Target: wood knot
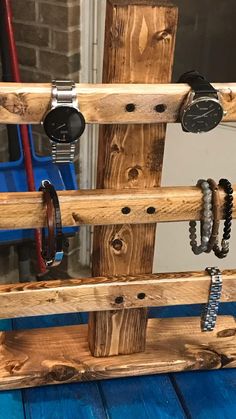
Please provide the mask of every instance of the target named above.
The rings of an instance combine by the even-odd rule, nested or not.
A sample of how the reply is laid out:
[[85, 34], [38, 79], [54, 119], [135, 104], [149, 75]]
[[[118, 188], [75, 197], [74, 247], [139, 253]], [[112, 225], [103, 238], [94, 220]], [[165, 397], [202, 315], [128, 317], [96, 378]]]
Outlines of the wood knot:
[[118, 145], [116, 144], [112, 144], [111, 147], [111, 152], [114, 153], [119, 153], [120, 151], [120, 149]]
[[203, 348], [196, 345], [188, 344], [185, 346], [186, 352], [185, 354], [189, 360], [190, 361], [184, 369], [185, 370], [191, 370], [196, 369], [200, 370], [205, 369], [210, 369], [208, 370], [219, 368], [221, 367], [221, 355], [219, 354], [215, 351], [210, 348]]
[[128, 173], [128, 181], [132, 181], [137, 179], [139, 175], [139, 172], [137, 168], [135, 167], [131, 169], [130, 169]]
[[77, 371], [75, 367], [65, 365], [57, 364], [55, 365], [53, 365], [52, 369], [47, 375], [46, 382], [54, 381], [60, 382], [64, 382], [70, 380], [75, 376], [77, 375]]
[[153, 41], [155, 42], [166, 41], [170, 39], [171, 37], [171, 31], [167, 29], [165, 30], [156, 32], [153, 36]]
[[223, 338], [226, 337], [235, 336], [236, 332], [236, 329], [234, 328], [230, 329], [226, 329], [221, 331], [217, 333], [217, 337]]
[[7, 110], [8, 112], [22, 116], [26, 115], [28, 104], [27, 106], [27, 101], [25, 95], [21, 93], [17, 94], [9, 94], [6, 96], [1, 96], [0, 99], [0, 106], [1, 106]]
[[56, 299], [54, 298], [50, 298], [46, 300], [48, 303], [55, 303], [56, 301]]
[[119, 252], [120, 251], [121, 251], [123, 245], [122, 240], [118, 239], [114, 239], [116, 240], [113, 240], [111, 244], [112, 244], [113, 249]]
[[128, 182], [134, 183], [136, 185], [142, 177], [143, 176], [142, 167], [138, 165], [136, 165], [132, 167], [127, 168], [126, 175]]

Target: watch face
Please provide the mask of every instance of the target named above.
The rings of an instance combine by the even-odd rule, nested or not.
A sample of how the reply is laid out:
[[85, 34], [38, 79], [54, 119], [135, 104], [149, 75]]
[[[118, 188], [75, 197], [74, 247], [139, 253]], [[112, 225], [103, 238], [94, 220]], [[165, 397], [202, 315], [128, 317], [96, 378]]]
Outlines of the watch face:
[[46, 116], [43, 123], [44, 129], [49, 138], [58, 143], [69, 143], [73, 142], [81, 136], [85, 128], [85, 121], [83, 115], [75, 108], [68, 106], [58, 106], [50, 111]]
[[182, 118], [182, 123], [184, 128], [188, 131], [194, 133], [208, 132], [217, 126], [221, 122], [223, 115], [223, 109], [221, 105], [218, 101], [213, 99], [204, 98], [195, 101], [186, 108], [183, 113]]

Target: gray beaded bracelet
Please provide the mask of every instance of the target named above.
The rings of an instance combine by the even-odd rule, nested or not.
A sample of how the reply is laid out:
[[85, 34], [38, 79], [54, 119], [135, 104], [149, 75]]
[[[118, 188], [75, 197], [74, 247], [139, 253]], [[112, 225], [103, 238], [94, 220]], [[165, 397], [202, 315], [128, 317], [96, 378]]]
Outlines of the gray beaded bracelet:
[[201, 241], [200, 245], [197, 244], [196, 237], [197, 239], [196, 231], [196, 227], [197, 223], [194, 221], [190, 221], [189, 225], [190, 241], [190, 245], [194, 254], [199, 255], [207, 250], [209, 240], [211, 236], [212, 230], [213, 221], [212, 204], [212, 192], [209, 183], [205, 180], [200, 180], [198, 181], [196, 186], [200, 186], [203, 194], [203, 216], [201, 222]]

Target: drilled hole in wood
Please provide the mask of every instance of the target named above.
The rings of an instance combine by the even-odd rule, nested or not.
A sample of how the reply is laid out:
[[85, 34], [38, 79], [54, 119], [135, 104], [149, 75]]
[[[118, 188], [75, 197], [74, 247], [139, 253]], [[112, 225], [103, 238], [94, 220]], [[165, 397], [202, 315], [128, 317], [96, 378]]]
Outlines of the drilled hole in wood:
[[165, 111], [167, 107], [167, 106], [163, 104], [159, 104], [154, 107], [154, 108], [156, 112], [161, 113], [165, 112]]
[[131, 211], [132, 210], [128, 207], [123, 207], [121, 210], [122, 213], [126, 215], [130, 213]]
[[155, 207], [148, 207], [147, 209], [147, 213], [150, 214], [154, 214], [156, 211]]
[[115, 302], [116, 304], [120, 304], [123, 303], [124, 299], [122, 296], [117, 297], [115, 298]]
[[129, 112], [134, 112], [136, 107], [135, 108], [135, 104], [131, 103], [130, 103], [126, 105], [126, 111]]
[[142, 300], [143, 299], [147, 296], [146, 295], [145, 293], [139, 293], [137, 296], [137, 298]]

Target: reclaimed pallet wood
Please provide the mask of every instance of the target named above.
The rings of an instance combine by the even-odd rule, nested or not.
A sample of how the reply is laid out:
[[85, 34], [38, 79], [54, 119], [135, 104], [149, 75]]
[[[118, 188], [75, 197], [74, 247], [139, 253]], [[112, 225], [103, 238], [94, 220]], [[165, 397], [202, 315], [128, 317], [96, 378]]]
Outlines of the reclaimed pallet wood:
[[[207, 273], [202, 271], [198, 272], [167, 273], [120, 276], [112, 276], [96, 278], [83, 278], [64, 280], [45, 281], [15, 284], [0, 285], [0, 318], [12, 318], [28, 316], [38, 316], [46, 314], [85, 312], [90, 308], [90, 310], [119, 310], [134, 307], [173, 306], [177, 305], [203, 303], [207, 303], [211, 279]], [[222, 271], [223, 286], [221, 302], [236, 301], [236, 270]]]
[[[83, 419], [106, 419], [107, 417], [98, 386], [95, 381], [90, 383], [78, 383], [50, 386], [35, 388], [22, 389], [22, 396], [25, 414], [26, 419], [36, 419], [38, 418], [47, 419], [56, 417], [58, 419], [76, 418]], [[47, 327], [66, 326], [70, 324], [76, 325], [81, 323], [81, 315], [78, 313], [64, 315], [33, 317], [25, 319], [19, 319], [13, 320], [13, 326], [15, 330], [22, 329], [33, 329], [41, 327]], [[4, 419], [8, 418], [13, 419], [11, 416], [5, 416]], [[8, 392], [13, 395], [15, 392]]]
[[[183, 102], [190, 90], [189, 86], [184, 84], [117, 84], [77, 84], [77, 91], [80, 108], [85, 117], [86, 123], [111, 124], [117, 124], [130, 123], [134, 124], [147, 123], [168, 123], [179, 122], [179, 114], [180, 108]], [[0, 99], [1, 103], [0, 112], [0, 124], [39, 124], [50, 107], [51, 97], [51, 84], [23, 83], [0, 83]], [[215, 88], [219, 90], [223, 106], [227, 113], [222, 121], [226, 122], [231, 122], [236, 120], [236, 83], [212, 83]], [[131, 103], [136, 106], [133, 112], [128, 112], [126, 106]], [[161, 111], [158, 111], [159, 104]]]
[[[152, 4], [107, 0], [104, 52], [103, 73], [103, 82], [114, 83], [165, 83], [171, 80], [178, 12], [177, 8], [163, 3], [157, 2]], [[108, 125], [100, 128], [98, 156], [97, 183], [98, 188], [122, 189], [149, 188], [160, 186], [165, 139], [165, 132], [166, 126], [162, 124], [144, 125]], [[155, 237], [155, 225], [117, 225], [117, 219], [114, 213], [113, 225], [109, 227], [103, 226], [95, 227], [93, 237], [93, 256], [92, 267], [93, 275], [148, 273], [152, 271]], [[147, 311], [144, 307], [116, 312], [104, 311], [90, 313], [89, 320], [89, 346], [92, 354], [96, 356], [103, 356], [135, 353], [145, 350], [147, 315]], [[135, 108], [135, 103], [128, 102], [127, 112]]]
[[[0, 419], [25, 419], [24, 409], [23, 404], [22, 394], [21, 390], [15, 390], [13, 391], [9, 390], [5, 390], [7, 391], [0, 392]], [[3, 330], [12, 330], [12, 321], [10, 320], [1, 320], [0, 323], [0, 329]]]
[[[69, 191], [58, 191], [62, 217], [63, 226], [87, 225], [109, 225], [113, 224], [115, 219], [117, 224], [134, 224], [139, 223], [151, 224], [159, 222], [166, 222], [196, 220], [200, 220], [202, 207], [202, 193], [200, 189], [194, 186], [186, 187], [166, 187], [146, 188], [141, 189], [133, 189], [132, 192], [128, 189], [118, 190], [91, 190]], [[38, 192], [14, 192], [10, 193], [0, 193], [0, 229], [9, 229], [41, 227], [46, 226], [46, 208], [43, 202], [42, 193]], [[119, 251], [119, 242], [113, 240], [118, 240], [123, 230], [119, 225], [118, 232], [111, 235], [113, 246], [111, 250], [113, 257], [123, 254]], [[234, 190], [233, 199], [233, 217], [236, 218], [236, 185], [233, 185]], [[133, 228], [134, 227], [124, 227], [124, 234], [127, 242]], [[222, 190], [220, 190], [221, 216], [225, 194]], [[114, 271], [114, 267], [110, 274], [123, 274], [126, 272]], [[106, 275], [102, 273], [96, 273], [96, 276]], [[147, 225], [146, 230], [153, 226]]]
[[136, 354], [97, 358], [92, 356], [89, 351], [87, 339], [87, 325], [58, 327], [5, 332], [1, 332], [0, 339], [0, 386], [1, 390], [8, 389], [30, 387], [50, 384], [54, 384], [138, 375], [206, 369], [233, 368], [236, 364], [235, 349], [236, 340], [235, 331], [235, 319], [231, 316], [218, 316], [215, 331], [207, 333], [201, 333], [199, 318], [195, 317], [186, 318], [152, 319], [148, 320], [146, 351]]

